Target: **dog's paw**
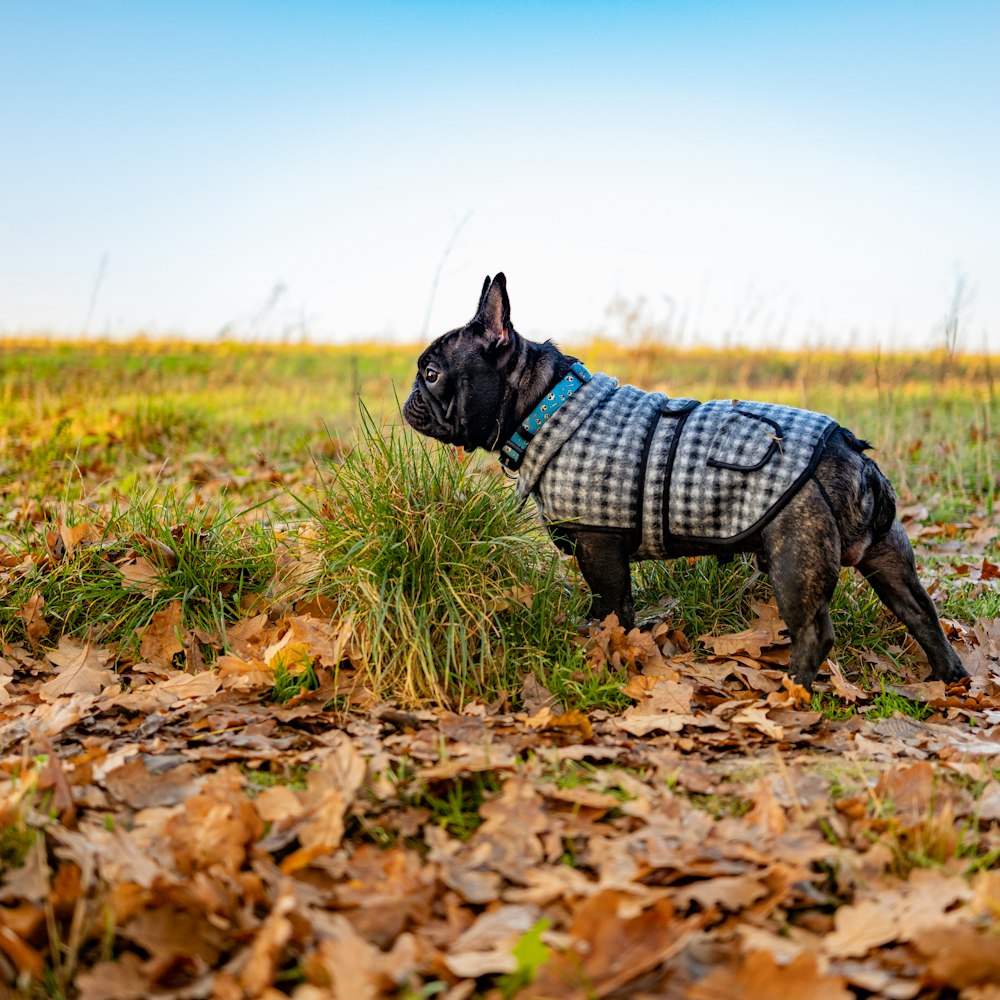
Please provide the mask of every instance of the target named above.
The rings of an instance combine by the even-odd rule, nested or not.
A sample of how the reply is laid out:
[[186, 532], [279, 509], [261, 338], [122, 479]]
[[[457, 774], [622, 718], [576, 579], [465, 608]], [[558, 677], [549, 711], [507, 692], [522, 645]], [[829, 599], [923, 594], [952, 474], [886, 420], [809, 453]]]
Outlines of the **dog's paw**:
[[959, 683], [969, 680], [970, 676], [968, 672], [956, 655], [955, 658], [942, 666], [937, 666], [932, 669], [932, 677], [943, 682], [948, 685]]

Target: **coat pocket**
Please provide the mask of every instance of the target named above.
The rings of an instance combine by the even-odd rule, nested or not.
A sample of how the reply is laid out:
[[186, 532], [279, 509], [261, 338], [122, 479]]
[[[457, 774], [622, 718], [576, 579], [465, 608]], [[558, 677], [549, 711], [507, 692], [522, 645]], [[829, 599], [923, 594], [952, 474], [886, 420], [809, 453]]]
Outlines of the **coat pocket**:
[[725, 418], [715, 434], [710, 447], [707, 463], [710, 467], [746, 472], [760, 470], [779, 451], [783, 437], [781, 426], [774, 420], [734, 408]]

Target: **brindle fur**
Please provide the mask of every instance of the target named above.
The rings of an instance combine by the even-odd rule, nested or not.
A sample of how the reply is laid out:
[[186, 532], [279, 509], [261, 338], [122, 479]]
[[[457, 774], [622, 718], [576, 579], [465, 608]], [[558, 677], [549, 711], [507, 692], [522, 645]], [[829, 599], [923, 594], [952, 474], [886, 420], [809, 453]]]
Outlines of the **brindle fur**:
[[[869, 446], [842, 427], [829, 438], [813, 476], [760, 532], [734, 546], [677, 544], [666, 557], [713, 554], [723, 558], [735, 551], [754, 552], [768, 571], [780, 611], [792, 640], [790, 674], [808, 688], [835, 641], [829, 607], [841, 566], [854, 566], [867, 578], [884, 604], [903, 622], [925, 651], [934, 677], [951, 683], [968, 675], [942, 631], [933, 602], [918, 579], [911, 545], [895, 514], [895, 493], [887, 478], [864, 452]], [[562, 379], [577, 359], [562, 353], [551, 341], [536, 343], [519, 336], [512, 326], [505, 276], [501, 273], [485, 280], [476, 314], [469, 323], [438, 338], [420, 355], [414, 387], [403, 408], [404, 417], [417, 431], [442, 441], [470, 449], [497, 450], [551, 388]], [[591, 616], [600, 620], [613, 611], [627, 628], [635, 621], [629, 565], [637, 543], [633, 532], [584, 530], [565, 523], [551, 532], [557, 544], [575, 553], [592, 594]]]

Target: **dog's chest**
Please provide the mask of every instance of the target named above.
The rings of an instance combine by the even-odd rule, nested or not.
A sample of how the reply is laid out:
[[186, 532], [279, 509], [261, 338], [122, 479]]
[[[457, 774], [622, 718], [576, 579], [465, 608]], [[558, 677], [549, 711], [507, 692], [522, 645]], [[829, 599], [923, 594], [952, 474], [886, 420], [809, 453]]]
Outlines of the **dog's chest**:
[[636, 533], [638, 557], [666, 556], [670, 544], [686, 539], [705, 544], [733, 545], [759, 529], [790, 499], [812, 471], [836, 422], [825, 415], [775, 404], [722, 400], [700, 404], [624, 386], [599, 373], [537, 433], [529, 448], [521, 472], [519, 491], [533, 494], [546, 522]]

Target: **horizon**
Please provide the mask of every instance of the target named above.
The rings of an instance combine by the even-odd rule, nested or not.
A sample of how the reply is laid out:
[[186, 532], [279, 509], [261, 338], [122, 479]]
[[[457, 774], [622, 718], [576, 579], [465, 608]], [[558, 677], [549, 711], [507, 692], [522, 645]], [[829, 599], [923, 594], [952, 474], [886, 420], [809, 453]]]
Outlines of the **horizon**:
[[0, 159], [0, 336], [121, 337], [133, 334], [321, 343], [420, 343], [470, 318], [485, 274], [507, 273], [515, 328], [530, 338], [573, 342], [597, 334], [628, 342], [628, 313], [671, 339], [669, 345], [910, 351], [945, 347], [950, 317], [959, 353], [984, 353], [1000, 339], [999, 148], [993, 103], [1000, 90], [1000, 8], [988, 3], [796, 5], [789, 2], [514, 4], [503, 10], [472, 4], [216, 3], [208, 7], [185, 0], [175, 4], [34, 4], [7, 11], [0, 47], [0, 86], [18, 97], [3, 110], [8, 155]]
[[[197, 337], [175, 332], [149, 333], [140, 330], [110, 334], [88, 333], [67, 334], [44, 331], [17, 333], [0, 333], [0, 354], [4, 347], [17, 350], [34, 348], [85, 347], [108, 348], [155, 347], [157, 352], [191, 348], [223, 349], [237, 347], [251, 353], [255, 350], [289, 350], [373, 353], [413, 351], [414, 361], [428, 342], [423, 340], [350, 339], [326, 340], [312, 339], [307, 332], [296, 340], [289, 335], [248, 337], [227, 333], [210, 337]], [[952, 363], [1000, 360], [1000, 348], [989, 350], [958, 347], [951, 351], [943, 342], [922, 347], [846, 346], [819, 345], [799, 346], [780, 346], [765, 343], [743, 344], [715, 344], [692, 341], [682, 344], [654, 333], [622, 338], [596, 331], [577, 337], [553, 339], [560, 349], [570, 353], [587, 350], [620, 352], [637, 351], [665, 355], [697, 356], [701, 354], [726, 356], [749, 355], [767, 355], [773, 357], [856, 358], [917, 359]]]

